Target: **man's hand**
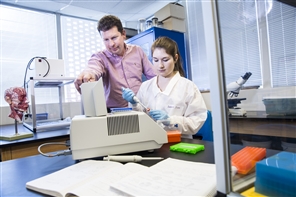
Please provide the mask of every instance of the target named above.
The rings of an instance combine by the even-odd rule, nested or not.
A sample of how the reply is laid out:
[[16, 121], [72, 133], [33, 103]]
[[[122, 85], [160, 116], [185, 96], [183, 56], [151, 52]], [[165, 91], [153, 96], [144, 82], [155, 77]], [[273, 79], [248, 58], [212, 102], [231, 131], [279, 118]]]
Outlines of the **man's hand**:
[[81, 94], [81, 91], [80, 87], [82, 83], [88, 82], [92, 82], [97, 80], [95, 75], [93, 73], [86, 71], [84, 71], [78, 75], [74, 82], [75, 87], [80, 94]]

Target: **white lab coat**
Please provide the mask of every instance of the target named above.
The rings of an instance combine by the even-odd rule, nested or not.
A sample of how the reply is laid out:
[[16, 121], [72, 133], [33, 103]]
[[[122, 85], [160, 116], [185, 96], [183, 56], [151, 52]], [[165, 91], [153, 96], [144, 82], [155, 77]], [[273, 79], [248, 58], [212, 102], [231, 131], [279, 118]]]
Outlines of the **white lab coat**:
[[[207, 109], [202, 96], [199, 90], [195, 84], [191, 81], [185, 78], [180, 76], [179, 71], [170, 81], [166, 88], [163, 92], [158, 88], [157, 83], [157, 76], [147, 81], [143, 82], [137, 94], [138, 99], [145, 105], [152, 110], [162, 110], [166, 112], [170, 118], [171, 124], [178, 124], [178, 130], [180, 130], [183, 138], [192, 138], [192, 135], [197, 133], [200, 128], [201, 128], [207, 117]], [[133, 109], [142, 111], [142, 107], [138, 104], [133, 105]]]

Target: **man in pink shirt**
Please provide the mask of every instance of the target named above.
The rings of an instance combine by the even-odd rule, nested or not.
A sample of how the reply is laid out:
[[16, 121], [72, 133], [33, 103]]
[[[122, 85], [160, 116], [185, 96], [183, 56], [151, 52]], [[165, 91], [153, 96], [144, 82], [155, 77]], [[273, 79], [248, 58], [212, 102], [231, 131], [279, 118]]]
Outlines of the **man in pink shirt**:
[[100, 19], [97, 28], [103, 40], [106, 49], [98, 52], [92, 55], [88, 63], [88, 65], [77, 77], [74, 83], [76, 88], [80, 92], [80, 85], [85, 82], [90, 82], [95, 81], [102, 77], [105, 93], [106, 102], [108, 108], [121, 107], [128, 107], [128, 102], [122, 98], [122, 87], [131, 89], [136, 94], [138, 91], [142, 82], [142, 75], [143, 73], [148, 80], [156, 75], [153, 66], [146, 55], [140, 47], [135, 45], [125, 44], [126, 33], [119, 18], [111, 15], [107, 15]]

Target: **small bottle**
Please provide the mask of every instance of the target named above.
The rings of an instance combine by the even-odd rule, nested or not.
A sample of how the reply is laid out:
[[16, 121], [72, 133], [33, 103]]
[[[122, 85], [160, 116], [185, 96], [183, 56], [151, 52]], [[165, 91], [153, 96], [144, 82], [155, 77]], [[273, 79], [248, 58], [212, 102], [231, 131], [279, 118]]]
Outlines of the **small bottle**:
[[158, 24], [158, 18], [157, 17], [153, 17], [152, 20], [152, 26], [156, 27]]
[[145, 31], [145, 20], [146, 19], [142, 18], [138, 20], [138, 33], [140, 33], [144, 31]]
[[146, 29], [148, 29], [152, 27], [152, 21], [151, 20], [147, 20], [146, 23]]
[[164, 129], [168, 131], [171, 130], [178, 130], [178, 124], [173, 124], [168, 122], [170, 122], [169, 119], [167, 120], [158, 120], [156, 121], [158, 124], [160, 126]]
[[166, 130], [178, 130], [178, 124], [171, 124], [166, 126]]

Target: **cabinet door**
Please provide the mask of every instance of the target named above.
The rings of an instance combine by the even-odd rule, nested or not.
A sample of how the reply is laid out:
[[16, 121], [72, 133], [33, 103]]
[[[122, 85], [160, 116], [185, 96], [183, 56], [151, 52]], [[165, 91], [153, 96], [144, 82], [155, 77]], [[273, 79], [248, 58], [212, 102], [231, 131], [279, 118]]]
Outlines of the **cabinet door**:
[[[129, 44], [137, 45], [141, 47], [151, 63], [152, 63], [151, 48], [152, 43], [153, 45], [154, 39], [154, 32], [152, 31], [146, 31], [133, 37], [127, 40], [126, 43]], [[147, 80], [145, 76], [143, 74], [142, 76], [142, 81], [146, 81]]]
[[178, 32], [156, 27], [153, 27], [149, 29], [127, 40], [126, 43], [140, 46], [144, 51], [148, 57], [148, 59], [152, 62], [151, 46], [155, 40], [156, 39], [161, 36], [166, 36], [172, 39], [177, 42], [181, 57], [182, 57], [183, 64], [183, 68], [185, 73], [185, 77], [187, 77], [187, 66], [186, 55], [185, 42], [184, 33]]
[[153, 44], [154, 40], [154, 32], [152, 31], [148, 32], [145, 32], [134, 37], [128, 40], [127, 41], [128, 44], [132, 44], [140, 46], [143, 50], [147, 56], [150, 61], [152, 62], [151, 51], [151, 45]]
[[156, 39], [161, 36], [165, 36], [170, 38], [176, 42], [178, 46], [180, 54], [182, 59], [184, 72], [185, 72], [185, 77], [187, 77], [188, 76], [187, 71], [187, 62], [186, 55], [185, 42], [185, 38], [184, 33], [171, 30], [169, 30], [161, 28], [154, 27], [154, 39]]

